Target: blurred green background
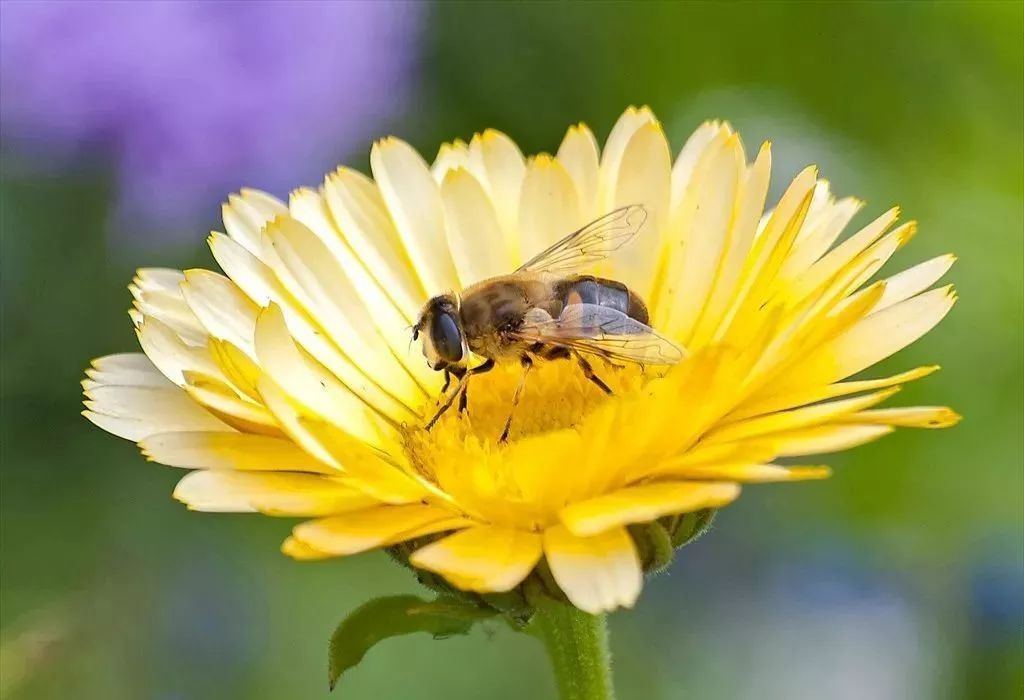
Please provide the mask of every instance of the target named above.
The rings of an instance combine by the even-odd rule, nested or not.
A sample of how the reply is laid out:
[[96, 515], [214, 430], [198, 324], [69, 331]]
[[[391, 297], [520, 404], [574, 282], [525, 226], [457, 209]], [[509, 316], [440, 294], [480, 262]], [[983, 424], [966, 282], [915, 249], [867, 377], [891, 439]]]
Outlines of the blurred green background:
[[[1024, 19], [1020, 2], [971, 3], [437, 4], [421, 9], [413, 94], [387, 127], [433, 157], [439, 142], [493, 126], [506, 131], [528, 152], [555, 150], [568, 124], [585, 120], [602, 139], [627, 104], [651, 104], [677, 149], [702, 119], [727, 118], [742, 132], [748, 152], [770, 137], [776, 162], [774, 192], [805, 163], [817, 163], [839, 195], [856, 194], [869, 202], [859, 222], [898, 202], [922, 230], [892, 268], [951, 251], [960, 257], [951, 274], [961, 300], [937, 330], [881, 367], [876, 374], [939, 362], [943, 371], [904, 390], [899, 403], [948, 403], [965, 416], [960, 426], [943, 432], [904, 431], [830, 460], [837, 473], [828, 481], [750, 488], [704, 539], [682, 552], [669, 573], [650, 581], [636, 609], [615, 614], [611, 626], [620, 698], [1019, 698], [1024, 681], [1024, 501], [1022, 415], [1024, 215]], [[140, 249], [111, 214], [118, 187], [109, 167], [82, 159], [42, 172], [8, 140], [2, 152], [2, 393], [0, 694], [12, 698], [326, 698], [325, 640], [343, 614], [377, 594], [417, 590], [409, 575], [378, 554], [316, 564], [296, 564], [276, 551], [291, 523], [257, 516], [192, 515], [169, 497], [180, 471], [146, 463], [133, 446], [95, 429], [79, 416], [81, 371], [93, 356], [135, 349], [125, 287], [136, 266], [213, 267], [202, 226], [173, 244], [160, 239]], [[381, 645], [342, 683], [339, 698], [551, 698], [555, 689], [540, 644], [497, 625], [445, 642], [414, 635]], [[338, 151], [337, 157], [365, 170], [367, 147]], [[218, 199], [202, 205], [208, 228], [217, 227]]]

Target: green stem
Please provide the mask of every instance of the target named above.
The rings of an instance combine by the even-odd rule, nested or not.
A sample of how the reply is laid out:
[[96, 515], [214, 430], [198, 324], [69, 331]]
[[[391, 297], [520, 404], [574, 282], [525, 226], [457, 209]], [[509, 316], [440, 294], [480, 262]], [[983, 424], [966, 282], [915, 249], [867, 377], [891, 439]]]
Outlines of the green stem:
[[611, 674], [611, 657], [608, 646], [608, 636], [605, 616], [596, 616], [583, 612], [572, 606], [547, 598], [538, 597], [534, 619], [536, 633], [544, 642], [553, 666], [561, 700], [615, 700]]

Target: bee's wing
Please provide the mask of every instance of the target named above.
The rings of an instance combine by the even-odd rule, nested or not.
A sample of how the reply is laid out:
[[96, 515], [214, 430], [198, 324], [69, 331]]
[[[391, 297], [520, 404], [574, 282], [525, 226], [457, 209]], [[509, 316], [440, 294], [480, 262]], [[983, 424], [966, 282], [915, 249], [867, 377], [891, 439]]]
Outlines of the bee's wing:
[[580, 352], [617, 360], [648, 365], [669, 365], [678, 363], [685, 354], [675, 343], [660, 335], [650, 327], [612, 308], [589, 304], [569, 304], [556, 320], [543, 313], [529, 313], [522, 327], [514, 333], [522, 340], [564, 347]]
[[619, 249], [635, 236], [647, 219], [647, 211], [642, 205], [634, 204], [619, 208], [568, 235], [521, 266], [517, 271], [544, 272], [564, 274], [577, 270], [606, 258], [612, 252]]

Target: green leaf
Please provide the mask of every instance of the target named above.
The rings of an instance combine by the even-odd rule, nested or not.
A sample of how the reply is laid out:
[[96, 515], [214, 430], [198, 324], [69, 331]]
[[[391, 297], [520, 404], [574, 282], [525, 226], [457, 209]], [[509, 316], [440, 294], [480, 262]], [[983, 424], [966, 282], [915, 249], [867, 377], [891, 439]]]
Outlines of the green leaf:
[[352, 612], [339, 624], [331, 638], [329, 648], [329, 688], [333, 690], [341, 674], [358, 664], [369, 650], [377, 643], [389, 638], [419, 632], [429, 632], [436, 638], [443, 638], [468, 632], [474, 623], [494, 615], [495, 611], [486, 609], [455, 597], [441, 597], [433, 601], [425, 601], [414, 595], [400, 595], [379, 598], [369, 601]]

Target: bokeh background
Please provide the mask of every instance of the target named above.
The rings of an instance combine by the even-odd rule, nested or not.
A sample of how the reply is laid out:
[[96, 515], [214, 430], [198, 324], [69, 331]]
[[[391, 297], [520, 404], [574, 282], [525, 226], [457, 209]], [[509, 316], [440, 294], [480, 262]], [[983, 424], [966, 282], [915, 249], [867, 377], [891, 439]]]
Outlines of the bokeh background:
[[[908, 430], [830, 460], [837, 470], [830, 481], [753, 488], [719, 518], [712, 533], [679, 555], [670, 572], [650, 581], [638, 606], [611, 619], [616, 678], [621, 698], [1010, 698], [1024, 688], [1024, 444], [1022, 420], [1024, 213], [1024, 19], [1021, 2], [661, 4], [58, 3], [5, 1], [0, 4], [0, 225], [2, 229], [2, 434], [0, 438], [0, 696], [7, 698], [326, 698], [325, 641], [343, 614], [379, 593], [417, 591], [409, 575], [378, 554], [317, 564], [296, 564], [276, 551], [291, 523], [258, 516], [191, 515], [169, 497], [180, 471], [145, 463], [133, 445], [98, 431], [79, 416], [81, 370], [93, 356], [134, 349], [126, 287], [135, 266], [214, 266], [203, 242], [227, 193], [247, 184], [283, 195], [342, 161], [366, 169], [370, 139], [395, 132], [432, 157], [440, 142], [494, 126], [511, 134], [527, 152], [555, 149], [567, 125], [584, 119], [602, 139], [627, 104], [651, 104], [676, 147], [705, 118], [726, 118], [742, 131], [748, 150], [772, 138], [777, 189], [804, 164], [817, 162], [837, 192], [866, 198], [865, 219], [898, 202], [922, 230], [895, 265], [955, 251], [960, 303], [936, 331], [880, 368], [893, 371], [939, 361], [943, 371], [904, 390], [903, 403], [949, 403], [966, 417], [955, 429], [935, 433]], [[555, 689], [540, 644], [497, 625], [443, 642], [413, 635], [378, 646], [344, 682], [339, 698], [551, 698]]]

